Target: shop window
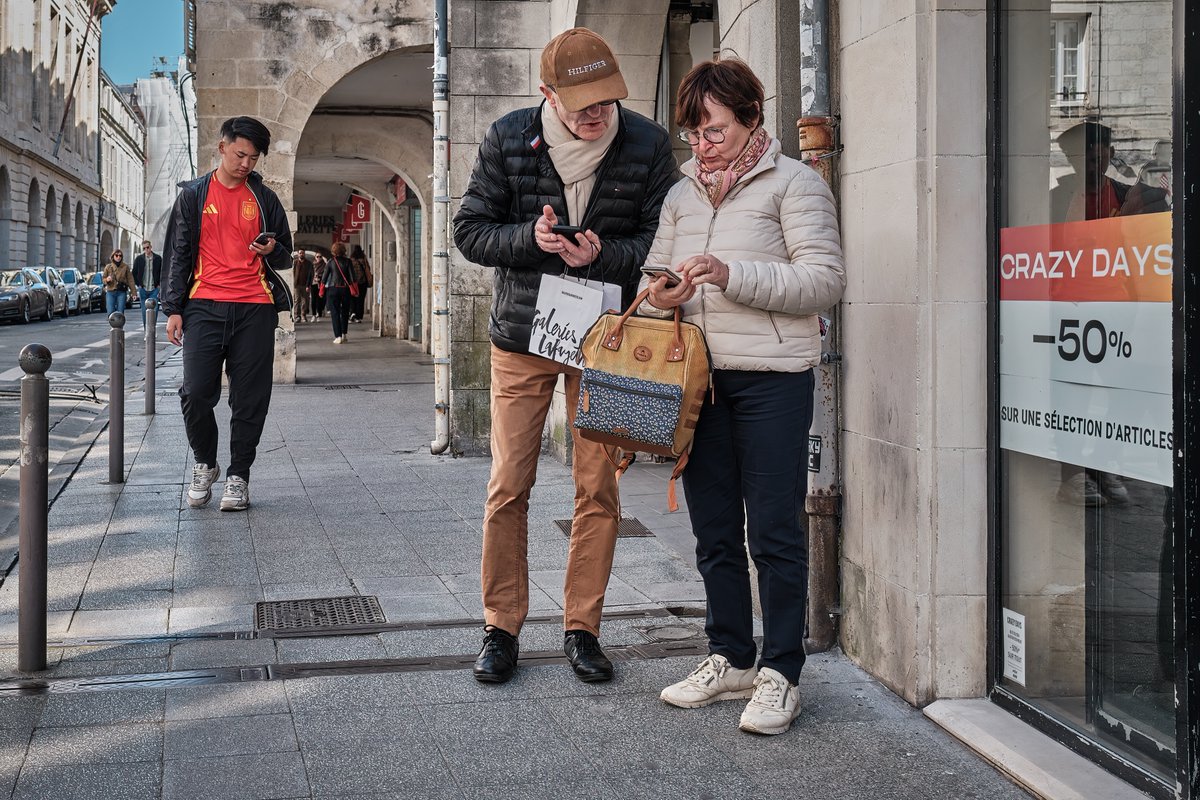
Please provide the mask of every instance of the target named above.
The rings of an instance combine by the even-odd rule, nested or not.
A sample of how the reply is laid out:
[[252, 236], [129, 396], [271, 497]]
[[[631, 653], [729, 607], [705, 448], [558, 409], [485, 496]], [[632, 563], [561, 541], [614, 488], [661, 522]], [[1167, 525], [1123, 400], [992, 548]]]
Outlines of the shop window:
[[1172, 272], [1180, 260], [1172, 242], [1172, 0], [1091, 0], [1085, 5], [1057, 0], [998, 0], [998, 226], [998, 527], [999, 617], [996, 625], [997, 697], [1028, 709], [1063, 741], [1091, 743], [1091, 756], [1113, 768], [1154, 777], [1155, 796], [1169, 796], [1176, 772], [1175, 700], [1178, 689], [1173, 650], [1173, 507]]
[[1087, 105], [1088, 93], [1088, 15], [1054, 16], [1051, 21], [1052, 105], [1063, 109]]

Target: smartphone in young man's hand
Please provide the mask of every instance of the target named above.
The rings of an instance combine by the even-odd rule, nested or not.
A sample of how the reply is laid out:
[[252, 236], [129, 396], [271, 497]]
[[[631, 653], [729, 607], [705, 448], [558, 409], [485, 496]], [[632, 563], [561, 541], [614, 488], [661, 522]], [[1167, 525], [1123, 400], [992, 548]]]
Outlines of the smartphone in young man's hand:
[[253, 243], [262, 246], [266, 245], [268, 241], [274, 237], [276, 233], [269, 231], [264, 231], [258, 235]]

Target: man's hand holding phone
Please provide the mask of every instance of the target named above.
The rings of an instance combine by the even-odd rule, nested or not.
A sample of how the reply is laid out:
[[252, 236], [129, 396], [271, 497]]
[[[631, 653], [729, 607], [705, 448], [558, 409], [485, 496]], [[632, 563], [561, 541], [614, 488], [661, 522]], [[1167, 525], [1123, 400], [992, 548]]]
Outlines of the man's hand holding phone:
[[173, 314], [168, 317], [166, 328], [166, 334], [169, 341], [176, 346], [181, 346], [183, 330], [182, 317], [180, 314]]
[[249, 248], [261, 256], [266, 256], [273, 252], [276, 246], [275, 233], [270, 231], [264, 231], [250, 244]]
[[534, 227], [535, 241], [539, 248], [545, 252], [559, 255], [569, 267], [579, 268], [588, 266], [597, 258], [601, 249], [601, 242], [597, 235], [590, 230], [581, 230], [573, 226], [560, 225], [557, 216], [550, 205], [544, 205], [542, 216], [536, 221]]

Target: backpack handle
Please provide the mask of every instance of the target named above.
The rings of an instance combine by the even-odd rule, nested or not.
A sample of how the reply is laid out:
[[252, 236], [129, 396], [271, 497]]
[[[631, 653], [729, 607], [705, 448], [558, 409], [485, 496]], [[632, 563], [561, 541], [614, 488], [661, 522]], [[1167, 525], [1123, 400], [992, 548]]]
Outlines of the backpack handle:
[[[627, 310], [622, 313], [614, 327], [603, 341], [602, 346], [613, 351], [619, 350], [622, 344], [624, 322], [631, 317], [642, 302], [648, 299], [649, 289], [647, 288], [638, 294]], [[683, 361], [685, 356], [685, 347], [683, 341], [681, 322], [682, 318], [681, 307], [675, 306], [673, 315], [674, 325], [674, 336], [667, 354], [667, 362], [674, 362]]]

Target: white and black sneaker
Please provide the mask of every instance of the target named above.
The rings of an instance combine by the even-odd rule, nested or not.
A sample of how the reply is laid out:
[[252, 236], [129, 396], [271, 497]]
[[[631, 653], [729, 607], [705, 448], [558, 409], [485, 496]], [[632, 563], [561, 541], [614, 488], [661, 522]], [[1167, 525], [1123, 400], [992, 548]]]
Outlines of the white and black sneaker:
[[226, 481], [220, 504], [220, 511], [238, 511], [245, 510], [250, 505], [248, 486], [248, 482], [239, 476], [230, 475]]
[[220, 465], [211, 466], [203, 463], [196, 463], [193, 468], [193, 478], [186, 495], [188, 504], [191, 508], [199, 508], [208, 503], [212, 496], [212, 485], [220, 476]]

